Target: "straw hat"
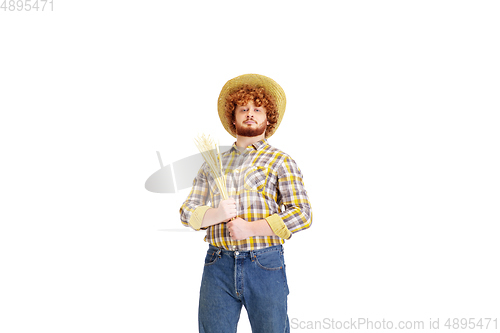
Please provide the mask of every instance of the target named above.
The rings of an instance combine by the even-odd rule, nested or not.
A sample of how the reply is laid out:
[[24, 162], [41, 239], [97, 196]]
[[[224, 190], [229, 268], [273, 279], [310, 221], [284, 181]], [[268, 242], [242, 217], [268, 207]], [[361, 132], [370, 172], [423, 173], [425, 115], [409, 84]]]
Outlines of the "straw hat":
[[264, 88], [266, 92], [270, 94], [274, 97], [278, 114], [278, 120], [273, 130], [268, 132], [266, 130], [266, 138], [269, 138], [276, 131], [280, 124], [284, 114], [286, 105], [286, 99], [284, 91], [274, 80], [265, 76], [257, 74], [245, 74], [234, 78], [226, 82], [221, 91], [218, 100], [218, 111], [220, 119], [226, 131], [234, 137], [236, 136], [231, 129], [230, 125], [225, 115], [225, 107], [227, 96], [232, 93], [245, 84], [256, 87], [260, 87]]

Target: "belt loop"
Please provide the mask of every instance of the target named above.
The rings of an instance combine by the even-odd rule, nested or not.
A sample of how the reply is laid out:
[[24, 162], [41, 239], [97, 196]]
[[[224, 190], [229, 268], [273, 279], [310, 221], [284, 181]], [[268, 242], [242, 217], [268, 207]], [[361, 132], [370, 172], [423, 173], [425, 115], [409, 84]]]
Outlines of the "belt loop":
[[222, 250], [223, 249], [219, 248], [216, 253], [216, 255], [220, 258], [221, 258], [221, 254]]
[[253, 262], [254, 262], [256, 256], [254, 250], [251, 250], [250, 253], [252, 263]]

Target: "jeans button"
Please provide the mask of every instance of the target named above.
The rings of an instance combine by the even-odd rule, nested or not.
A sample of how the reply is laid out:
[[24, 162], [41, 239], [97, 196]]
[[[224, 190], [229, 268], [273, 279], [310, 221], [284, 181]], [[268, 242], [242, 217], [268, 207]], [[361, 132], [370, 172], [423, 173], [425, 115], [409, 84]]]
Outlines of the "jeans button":
[[235, 256], [238, 256], [239, 254], [239, 252], [237, 251], [235, 251]]

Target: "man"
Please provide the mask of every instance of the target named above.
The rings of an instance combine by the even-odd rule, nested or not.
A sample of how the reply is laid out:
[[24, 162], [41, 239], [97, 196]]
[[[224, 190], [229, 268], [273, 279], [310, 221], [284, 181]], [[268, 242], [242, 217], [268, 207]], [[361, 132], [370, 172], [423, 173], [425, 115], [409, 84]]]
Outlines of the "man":
[[289, 322], [287, 314], [287, 297], [288, 293], [282, 244], [295, 233], [309, 227], [312, 222], [311, 208], [299, 168], [291, 157], [270, 145], [267, 140], [276, 130], [280, 124], [285, 110], [286, 101], [284, 91], [275, 81], [262, 75], [246, 74], [227, 81], [220, 94], [218, 104], [219, 117], [225, 129], [237, 139], [231, 149], [221, 155], [221, 163], [226, 176], [226, 183], [229, 199], [223, 201], [208, 166], [204, 163], [193, 183], [193, 188], [180, 210], [182, 223], [196, 230], [206, 229], [205, 241], [209, 243], [201, 285], [198, 316], [200, 332], [211, 333], [236, 332], [242, 305], [246, 308], [253, 332], [289, 332]]

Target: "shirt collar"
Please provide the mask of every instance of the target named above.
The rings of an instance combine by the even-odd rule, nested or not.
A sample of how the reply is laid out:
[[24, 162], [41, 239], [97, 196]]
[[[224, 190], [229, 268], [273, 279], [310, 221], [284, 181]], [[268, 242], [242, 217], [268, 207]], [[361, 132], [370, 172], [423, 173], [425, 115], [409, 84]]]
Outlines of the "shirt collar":
[[252, 145], [255, 150], [259, 150], [263, 148], [267, 145], [268, 145], [267, 139], [263, 139], [257, 142]]
[[[248, 146], [247, 149], [259, 150], [263, 148], [268, 145], [268, 143], [267, 139], [263, 139], [253, 144]], [[233, 149], [236, 151], [238, 151], [236, 144], [236, 142], [234, 142], [232, 148]]]

